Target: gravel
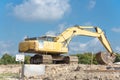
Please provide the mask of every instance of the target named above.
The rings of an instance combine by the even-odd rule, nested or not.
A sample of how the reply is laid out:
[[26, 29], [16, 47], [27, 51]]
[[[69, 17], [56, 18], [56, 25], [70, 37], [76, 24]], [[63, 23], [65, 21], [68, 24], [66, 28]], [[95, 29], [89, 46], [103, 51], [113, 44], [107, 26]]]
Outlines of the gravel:
[[[103, 65], [92, 65], [76, 64], [55, 64], [57, 65], [53, 64], [46, 64], [45, 67], [45, 74], [40, 76], [25, 77], [25, 80], [120, 80], [120, 70], [113, 71], [115, 66], [118, 70], [120, 66], [118, 65], [109, 66]], [[8, 65], [10, 66], [6, 65], [1, 65], [0, 68], [1, 71], [0, 74], [7, 73], [7, 72], [12, 73], [19, 73], [19, 71], [21, 67], [20, 65]], [[6, 80], [19, 80], [18, 78], [12, 77], [10, 78], [3, 79]], [[5, 70], [7, 71], [4, 71]], [[0, 79], [1, 80], [1, 77]]]

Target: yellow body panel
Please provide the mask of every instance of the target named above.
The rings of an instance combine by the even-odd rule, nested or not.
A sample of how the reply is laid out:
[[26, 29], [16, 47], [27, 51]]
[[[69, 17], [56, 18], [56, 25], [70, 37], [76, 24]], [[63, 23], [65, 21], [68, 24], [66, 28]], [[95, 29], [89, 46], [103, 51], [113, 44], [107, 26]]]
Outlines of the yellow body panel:
[[[64, 48], [62, 43], [54, 42], [44, 41], [43, 44], [44, 44], [42, 48], [40, 48], [39, 46], [38, 51], [42, 51], [56, 53], [67, 53], [68, 51], [68, 50], [65, 46]], [[38, 43], [39, 43], [39, 42], [38, 41]]]
[[68, 52], [68, 48], [65, 47], [64, 48], [62, 43], [54, 42], [44, 41], [41, 45], [39, 41], [34, 41], [36, 40], [32, 41], [33, 40], [29, 41], [24, 41], [19, 44], [19, 51], [22, 52], [36, 53], [45, 53], [58, 54], [63, 54]]

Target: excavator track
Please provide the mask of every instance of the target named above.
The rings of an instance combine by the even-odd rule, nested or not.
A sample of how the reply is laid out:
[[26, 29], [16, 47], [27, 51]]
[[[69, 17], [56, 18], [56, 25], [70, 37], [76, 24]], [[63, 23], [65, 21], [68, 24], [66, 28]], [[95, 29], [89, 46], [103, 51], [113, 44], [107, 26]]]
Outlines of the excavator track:
[[69, 64], [78, 64], [78, 57], [76, 56], [65, 56], [64, 59], [64, 63]]
[[37, 54], [33, 56], [30, 58], [30, 64], [41, 64], [43, 60], [42, 59], [42, 55]]
[[38, 55], [34, 55], [34, 56], [30, 58], [30, 64], [48, 64], [52, 63], [52, 56], [50, 55], [42, 55], [36, 54]]
[[76, 56], [62, 56], [60, 55], [56, 57], [54, 56], [48, 55], [44, 55], [36, 54], [38, 55], [34, 55], [34, 56], [30, 58], [30, 63], [33, 64], [53, 64], [51, 63], [58, 64], [78, 64], [78, 57]]
[[76, 56], [69, 56], [70, 65], [71, 64], [78, 64], [78, 57]]
[[49, 64], [53, 63], [52, 56], [50, 55], [42, 55], [43, 57], [43, 64]]

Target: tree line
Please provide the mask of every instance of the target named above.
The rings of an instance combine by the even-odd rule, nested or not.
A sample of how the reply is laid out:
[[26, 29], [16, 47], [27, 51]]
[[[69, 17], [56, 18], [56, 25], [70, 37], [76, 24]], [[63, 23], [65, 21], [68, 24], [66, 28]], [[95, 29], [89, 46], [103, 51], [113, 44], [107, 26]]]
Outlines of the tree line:
[[[77, 63], [82, 64], [98, 64], [98, 63], [95, 57], [95, 54], [93, 54], [89, 52], [90, 53], [76, 54], [77, 58], [78, 56], [79, 62]], [[19, 64], [19, 62], [16, 62], [15, 58], [16, 57], [9, 54], [8, 55], [7, 53], [3, 55], [0, 59], [0, 64], [5, 64], [3, 65], [12, 64]], [[28, 64], [31, 62], [29, 61], [31, 56], [27, 55], [26, 57], [25, 55], [25, 62], [23, 63]], [[120, 54], [117, 53], [117, 54], [115, 62], [120, 62]]]
[[[7, 53], [5, 53], [0, 59], [0, 65], [3, 64], [5, 65], [10, 64], [18, 64], [20, 63], [16, 61], [16, 57], [11, 55]], [[25, 62], [23, 63], [29, 64], [30, 62], [29, 63], [30, 56], [25, 56]]]

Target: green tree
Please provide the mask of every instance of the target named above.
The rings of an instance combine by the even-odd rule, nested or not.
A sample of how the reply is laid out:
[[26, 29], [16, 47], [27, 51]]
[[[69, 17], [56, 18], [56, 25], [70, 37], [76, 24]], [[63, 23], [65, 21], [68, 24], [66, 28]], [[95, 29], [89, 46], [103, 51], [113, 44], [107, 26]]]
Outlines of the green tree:
[[32, 57], [28, 55], [26, 56], [25, 57], [25, 64], [30, 64], [30, 57]]
[[0, 66], [2, 63], [2, 61], [0, 57]]
[[84, 53], [82, 54], [77, 54], [79, 61], [78, 63], [83, 64], [91, 64], [91, 60], [92, 62], [92, 64], [98, 64], [95, 57], [95, 55], [94, 53], [92, 58], [92, 53]]
[[[5, 53], [0, 59], [0, 64], [6, 64], [4, 65], [9, 64], [19, 64], [19, 62], [15, 60], [17, 58], [14, 56], [9, 55], [11, 54]], [[30, 64], [30, 57], [32, 56], [27, 55], [26, 54], [24, 63], [26, 64]]]
[[9, 54], [5, 53], [2, 57], [1, 60], [1, 64], [6, 64], [4, 65], [9, 64], [13, 64], [14, 60], [12, 56]]
[[98, 64], [97, 60], [96, 59], [96, 54], [93, 54], [93, 64]]
[[115, 62], [120, 62], [120, 54], [116, 53], [117, 54], [116, 57]]
[[79, 62], [83, 64], [90, 64], [91, 62], [91, 56], [90, 55], [92, 54], [88, 53], [85, 53], [79, 57]]

